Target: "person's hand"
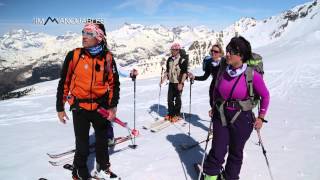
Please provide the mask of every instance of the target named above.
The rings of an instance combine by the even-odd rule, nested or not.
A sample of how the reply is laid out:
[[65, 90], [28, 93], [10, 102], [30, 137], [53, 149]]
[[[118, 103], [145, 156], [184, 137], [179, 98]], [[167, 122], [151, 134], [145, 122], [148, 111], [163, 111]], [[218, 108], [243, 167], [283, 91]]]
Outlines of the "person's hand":
[[188, 78], [189, 77], [191, 81], [194, 81], [195, 77], [190, 71], [188, 74]]
[[136, 78], [137, 75], [138, 77], [138, 71], [135, 69], [134, 69], [130, 71], [130, 77], [132, 78]]
[[58, 117], [61, 123], [66, 124], [66, 120], [70, 120], [69, 119], [65, 111], [60, 111], [62, 112], [57, 112]]
[[183, 83], [179, 83], [177, 87], [178, 91], [182, 91], [183, 89], [184, 84]]
[[210, 109], [208, 113], [209, 117], [212, 118], [214, 113], [212, 109]]
[[261, 118], [257, 117], [254, 123], [254, 127], [256, 130], [260, 130], [262, 128], [263, 124], [263, 120]]
[[107, 109], [107, 115], [108, 113], [107, 119], [111, 121], [113, 121], [114, 120], [116, 116], [117, 108], [115, 107], [113, 108]]
[[163, 79], [161, 79], [159, 84], [160, 88], [163, 82]]

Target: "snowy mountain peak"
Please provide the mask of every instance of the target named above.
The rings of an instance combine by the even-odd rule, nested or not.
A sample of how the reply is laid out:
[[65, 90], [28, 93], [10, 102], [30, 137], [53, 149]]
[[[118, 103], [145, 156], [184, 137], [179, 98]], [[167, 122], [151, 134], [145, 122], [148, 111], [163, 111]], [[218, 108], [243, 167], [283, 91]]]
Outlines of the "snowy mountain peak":
[[144, 27], [144, 25], [138, 24], [132, 24], [125, 22], [127, 23], [123, 23], [125, 24], [119, 29], [133, 30], [139, 29], [143, 29]]
[[[119, 63], [129, 67], [134, 66], [141, 70], [141, 76], [151, 76], [158, 73], [160, 65], [160, 61], [168, 56], [170, 45], [174, 42], [178, 42], [187, 49], [190, 56], [190, 62], [191, 68], [201, 65], [201, 61], [204, 56], [208, 55], [208, 50], [212, 44], [219, 42], [224, 46], [237, 34], [243, 36], [249, 40], [253, 48], [264, 46], [284, 39], [290, 40], [296, 38], [303, 37], [318, 30], [320, 26], [320, 5], [319, 0], [297, 6], [280, 14], [264, 20], [257, 20], [251, 17], [243, 17], [231, 25], [219, 32], [215, 32], [204, 26], [191, 27], [187, 25], [169, 28], [159, 24], [153, 25], [146, 25], [126, 23], [118, 29], [107, 32], [108, 45]], [[20, 64], [29, 65], [46, 56], [51, 55], [45, 60], [62, 63], [64, 57], [68, 51], [81, 46], [81, 35], [75, 33], [69, 32], [59, 36], [53, 36], [41, 33], [35, 33], [21, 29], [19, 30], [11, 31], [0, 38], [0, 59], [7, 60], [2, 62], [0, 67], [15, 67]], [[54, 52], [57, 55], [51, 56]]]
[[185, 32], [191, 31], [194, 29], [192, 27], [185, 25], [187, 26], [181, 26], [173, 27], [172, 30], [175, 34], [179, 34]]
[[208, 33], [208, 32], [212, 32], [212, 30], [210, 30], [207, 26], [201, 25], [202, 26], [197, 26], [193, 28], [195, 30], [193, 31]]
[[235, 35], [236, 33], [240, 33], [240, 34], [246, 31], [250, 28], [255, 26], [257, 24], [257, 20], [251, 17], [252, 18], [246, 17], [240, 19], [233, 24], [228, 27], [224, 30], [224, 34], [231, 35]]
[[312, 14], [314, 15], [319, 13], [320, 5], [319, 1], [318, 0], [314, 0], [316, 1], [306, 3], [302, 5], [299, 5], [295, 7], [290, 10], [288, 10], [281, 14], [281, 17], [290, 21], [294, 21], [300, 18], [304, 18], [310, 14]]
[[248, 26], [252, 26], [256, 25], [257, 21], [255, 18], [251, 17], [244, 17], [240, 19], [236, 22], [235, 21], [235, 25], [241, 26], [242, 25]]

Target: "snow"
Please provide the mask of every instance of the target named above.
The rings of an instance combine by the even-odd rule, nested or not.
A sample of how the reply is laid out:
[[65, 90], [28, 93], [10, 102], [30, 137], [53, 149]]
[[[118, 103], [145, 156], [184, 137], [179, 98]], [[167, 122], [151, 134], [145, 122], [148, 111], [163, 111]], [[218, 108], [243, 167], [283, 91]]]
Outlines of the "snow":
[[[265, 23], [257, 21], [255, 26], [241, 33], [253, 43], [254, 51], [263, 55], [265, 71], [264, 77], [271, 94], [271, 102], [269, 111], [266, 118], [270, 122], [265, 124], [261, 132], [274, 177], [276, 180], [297, 179], [320, 180], [320, 159], [318, 154], [320, 150], [320, 123], [316, 108], [320, 101], [320, 63], [319, 59], [320, 35], [320, 25], [319, 7], [319, 3], [305, 18], [290, 22], [280, 37], [270, 39], [270, 33], [278, 26], [277, 21], [282, 20], [281, 15], [272, 17]], [[142, 180], [195, 179], [195, 174], [192, 163], [200, 161], [204, 150], [204, 144], [189, 151], [183, 152], [177, 152], [178, 145], [184, 143], [191, 143], [205, 139], [209, 124], [208, 112], [209, 108], [208, 99], [208, 92], [210, 80], [202, 82], [196, 81], [192, 88], [192, 106], [191, 137], [188, 136], [188, 124], [183, 125], [179, 124], [171, 126], [157, 133], [152, 133], [140, 127], [147, 125], [153, 121], [153, 117], [157, 116], [156, 112], [158, 100], [159, 86], [159, 76], [148, 78], [137, 78], [137, 127], [141, 135], [136, 141], [138, 145], [137, 149], [127, 149], [111, 155], [112, 169], [125, 180], [137, 179]], [[1, 141], [0, 166], [0, 179], [37, 179], [44, 177], [51, 179], [70, 179], [71, 173], [60, 167], [52, 167], [48, 162], [49, 158], [46, 153], [62, 152], [74, 148], [74, 138], [72, 120], [68, 121], [66, 125], [59, 123], [55, 111], [55, 98], [58, 81], [54, 80], [33, 85], [34, 90], [30, 95], [17, 99], [12, 99], [0, 102], [0, 137]], [[268, 170], [260, 147], [256, 145], [257, 141], [257, 133], [253, 132], [245, 147], [244, 160], [240, 177], [247, 180], [269, 180]], [[133, 127], [133, 82], [129, 79], [121, 79], [121, 97], [118, 107], [118, 117]], [[189, 83], [186, 83], [182, 97], [183, 104], [182, 111], [187, 113], [189, 109]], [[164, 115], [166, 111], [167, 86], [163, 86], [161, 94], [160, 109], [160, 115]], [[133, 40], [124, 44], [136, 42], [140, 37], [141, 48], [149, 43], [143, 44], [147, 36], [155, 36], [154, 32], [144, 31], [145, 35], [138, 37], [130, 36]], [[127, 130], [115, 125], [115, 136], [127, 136]], [[94, 169], [94, 155], [91, 155], [88, 162], [90, 169]], [[130, 142], [116, 146], [115, 151], [126, 147]], [[149, 68], [155, 71], [161, 69], [159, 64], [155, 64]], [[197, 75], [203, 73], [201, 68], [191, 69]], [[158, 25], [152, 27], [165, 32], [166, 28]], [[169, 43], [159, 42], [159, 44], [168, 49]], [[132, 33], [143, 28], [139, 25], [132, 25], [136, 28]], [[202, 31], [203, 27], [198, 27], [196, 31]], [[193, 34], [187, 31], [186, 37]], [[307, 3], [303, 10], [312, 3]], [[292, 10], [298, 11], [300, 6]], [[228, 41], [226, 36], [224, 42]]]
[[[292, 42], [302, 41], [298, 43], [274, 44], [257, 49], [258, 52], [265, 52], [264, 59], [266, 72], [265, 78], [271, 93], [271, 104], [267, 118], [270, 122], [265, 125], [262, 131], [262, 135], [275, 179], [303, 179], [317, 180], [320, 176], [318, 169], [320, 169], [318, 152], [320, 151], [320, 123], [315, 108], [320, 101], [318, 93], [320, 89], [320, 76], [318, 72], [320, 64], [316, 55], [320, 42], [309, 40], [317, 38], [319, 32], [315, 32], [309, 38], [292, 40]], [[18, 99], [12, 99], [0, 102], [1, 113], [0, 118], [1, 158], [0, 173], [1, 178], [28, 179], [36, 179], [40, 177], [45, 177], [49, 179], [65, 179], [70, 178], [70, 173], [60, 167], [52, 167], [48, 162], [47, 152], [60, 152], [73, 148], [74, 139], [72, 121], [64, 125], [58, 122], [55, 111], [55, 93], [58, 80], [33, 85], [36, 90], [28, 96]], [[187, 136], [188, 124], [184, 126], [178, 125], [172, 126], [157, 133], [152, 133], [141, 128], [141, 126], [152, 122], [152, 117], [149, 113], [151, 107], [156, 106], [158, 98], [158, 77], [146, 79], [137, 80], [137, 126], [142, 136], [136, 139], [138, 146], [136, 150], [130, 149], [111, 155], [112, 169], [124, 179], [195, 179], [192, 163], [199, 161], [203, 152], [204, 144], [192, 150], [184, 152], [177, 152], [177, 145], [184, 143], [191, 143], [205, 138], [207, 129], [209, 125], [207, 114], [209, 80], [204, 82], [195, 82], [192, 89], [192, 110], [193, 118], [191, 124], [191, 137]], [[244, 161], [241, 173], [241, 179], [258, 180], [269, 180], [264, 158], [260, 148], [256, 145], [257, 139], [254, 131], [246, 145]], [[118, 109], [118, 117], [133, 126], [133, 83], [127, 79], [121, 79], [121, 97]], [[189, 86], [187, 82], [183, 95], [183, 112], [188, 112], [189, 104]], [[167, 85], [162, 89], [161, 98], [161, 110], [166, 110], [166, 101]], [[115, 124], [115, 131], [117, 136], [124, 136], [128, 132]], [[126, 147], [130, 142], [118, 146], [115, 150]], [[195, 74], [202, 74], [201, 69], [194, 69]], [[94, 156], [90, 156], [91, 168]], [[297, 51], [302, 47], [304, 51]], [[162, 116], [165, 111], [161, 111]]]

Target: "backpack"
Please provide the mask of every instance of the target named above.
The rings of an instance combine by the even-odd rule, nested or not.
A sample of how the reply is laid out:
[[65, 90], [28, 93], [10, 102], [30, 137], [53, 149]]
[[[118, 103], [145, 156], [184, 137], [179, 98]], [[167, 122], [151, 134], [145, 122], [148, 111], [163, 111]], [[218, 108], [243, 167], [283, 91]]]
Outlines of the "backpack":
[[212, 61], [212, 57], [210, 56], [205, 56], [202, 62], [202, 67], [203, 71], [205, 71], [207, 67], [208, 66], [209, 66]]
[[245, 70], [245, 75], [247, 84], [248, 94], [253, 106], [255, 107], [260, 102], [260, 98], [258, 95], [254, 94], [253, 87], [253, 78], [254, 70], [262, 75], [264, 74], [262, 56], [256, 53], [252, 53], [253, 57], [253, 59], [248, 60], [247, 63], [248, 66], [246, 72]]
[[[189, 56], [186, 52], [185, 49], [180, 49], [179, 52], [180, 56], [186, 60], [188, 61], [189, 60]], [[180, 65], [182, 63], [180, 59], [179, 64]]]

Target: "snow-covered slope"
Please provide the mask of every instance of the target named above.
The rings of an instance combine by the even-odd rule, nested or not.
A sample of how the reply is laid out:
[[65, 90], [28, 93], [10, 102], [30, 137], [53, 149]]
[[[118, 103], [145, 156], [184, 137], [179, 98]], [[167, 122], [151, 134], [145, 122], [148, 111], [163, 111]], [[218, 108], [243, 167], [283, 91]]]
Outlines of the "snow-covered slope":
[[[262, 135], [275, 179], [284, 180], [297, 180], [301, 179], [316, 180], [320, 179], [319, 169], [320, 135], [320, 123], [316, 108], [320, 101], [320, 76], [319, 72], [320, 64], [318, 52], [320, 45], [320, 29], [319, 0], [296, 7], [291, 10], [293, 14], [300, 14], [287, 17], [288, 12], [270, 18], [262, 22], [251, 19], [244, 19], [240, 20], [248, 26], [239, 25], [239, 34], [243, 35], [251, 41], [255, 50], [263, 55], [265, 70], [265, 78], [271, 94], [271, 101], [269, 113], [266, 117], [269, 121], [262, 130]], [[55, 111], [55, 97], [57, 80], [33, 85], [34, 91], [29, 95], [19, 99], [12, 99], [0, 102], [0, 170], [0, 179], [36, 179], [43, 177], [50, 179], [70, 179], [70, 172], [64, 170], [60, 167], [51, 167], [48, 162], [47, 152], [61, 152], [74, 147], [72, 120], [65, 125], [58, 123]], [[143, 130], [141, 126], [152, 122], [153, 116], [157, 116], [158, 85], [159, 77], [144, 79], [138, 78], [137, 83], [137, 127], [142, 135], [137, 140], [138, 146], [137, 150], [128, 149], [111, 155], [112, 169], [126, 180], [136, 179], [147, 180], [160, 179], [164, 180], [175, 179], [195, 179], [192, 163], [200, 161], [203, 151], [203, 145], [186, 152], [177, 152], [178, 145], [185, 142], [192, 143], [205, 137], [207, 128], [209, 124], [207, 114], [209, 81], [197, 82], [192, 86], [192, 106], [191, 137], [187, 136], [188, 125], [184, 126], [178, 125], [170, 127], [156, 134]], [[160, 68], [157, 58], [164, 57], [169, 45], [172, 41], [172, 34], [180, 34], [174, 38], [180, 39], [188, 47], [190, 55], [194, 54], [199, 57], [206, 54], [211, 42], [208, 37], [213, 39], [220, 36], [211, 36], [211, 32], [202, 27], [193, 28], [193, 32], [186, 30], [190, 27], [182, 27], [174, 31], [158, 25], [148, 27], [137, 25], [126, 25], [120, 29], [126, 36], [110, 31], [110, 44], [118, 54], [133, 51], [138, 47], [137, 52], [153, 54], [155, 50], [150, 46], [153, 36], [159, 39], [153, 43], [163, 48], [159, 55], [152, 56], [148, 61], [139, 60], [136, 64], [140, 67], [147, 67], [152, 70]], [[241, 173], [241, 179], [250, 180], [270, 180], [267, 169], [260, 147], [256, 146], [257, 139], [254, 131], [246, 146], [243, 167]], [[118, 109], [118, 117], [133, 126], [133, 82], [122, 78], [121, 89], [121, 97]], [[41, 43], [46, 41], [34, 41], [38, 38], [50, 39], [48, 35], [23, 32], [35, 38], [29, 44], [16, 41], [10, 44], [7, 38], [6, 48], [1, 42], [1, 51], [11, 49], [7, 52], [23, 52], [27, 55], [32, 53], [28, 52], [28, 48], [35, 50], [36, 46], [51, 47]], [[187, 82], [182, 96], [183, 104], [182, 112], [188, 112], [189, 106], [189, 85]], [[161, 116], [166, 112], [166, 102], [167, 86], [162, 89], [161, 98]], [[60, 38], [70, 42], [69, 48], [73, 48], [77, 38], [79, 44], [81, 39], [71, 34]], [[115, 125], [116, 136], [122, 136], [127, 134], [125, 129]], [[134, 46], [134, 36], [139, 36], [147, 43]], [[192, 42], [183, 40], [183, 36], [193, 36], [198, 39]], [[89, 167], [94, 168], [94, 156], [90, 156]], [[128, 144], [123, 144], [117, 147], [115, 151], [125, 148]], [[199, 69], [194, 69], [195, 74], [204, 73]], [[276, 30], [280, 32], [279, 37], [272, 33]], [[279, 28], [282, 24], [287, 24], [283, 29]], [[0, 41], [4, 42], [5, 37], [1, 37]], [[131, 38], [130, 43], [124, 43]], [[16, 37], [23, 38], [23, 36], [15, 35]], [[222, 38], [227, 42], [227, 37]], [[127, 63], [124, 58], [122, 63]], [[120, 46], [117, 48], [115, 42]], [[127, 48], [121, 46], [126, 44]]]
[[[262, 135], [275, 179], [284, 180], [289, 179], [296, 180], [301, 179], [316, 180], [320, 178], [319, 168], [320, 132], [320, 124], [316, 108], [319, 102], [320, 82], [318, 50], [320, 46], [320, 31], [310, 26], [304, 30], [311, 33], [298, 37], [289, 34], [280, 41], [255, 49], [264, 55], [265, 69], [265, 79], [271, 93], [271, 104], [267, 118], [270, 122], [265, 125], [262, 131]], [[55, 97], [57, 82], [56, 80], [35, 85], [31, 95], [18, 99], [13, 99], [0, 102], [0, 136], [1, 140], [0, 167], [0, 176], [4, 179], [36, 179], [43, 177], [50, 179], [69, 179], [71, 173], [59, 167], [53, 167], [48, 164], [47, 152], [59, 152], [73, 148], [74, 139], [73, 135], [72, 120], [66, 125], [59, 124], [55, 112]], [[126, 180], [134, 179], [145, 180], [161, 179], [165, 180], [174, 179], [195, 179], [192, 163], [200, 161], [203, 151], [203, 145], [186, 152], [178, 152], [178, 145], [185, 142], [192, 143], [205, 137], [209, 118], [207, 117], [209, 80], [204, 82], [195, 82], [192, 88], [192, 106], [191, 137], [187, 136], [188, 125], [183, 126], [179, 125], [172, 126], [156, 134], [143, 130], [141, 126], [152, 122], [151, 114], [156, 115], [158, 92], [158, 77], [148, 79], [137, 79], [137, 127], [142, 135], [137, 140], [138, 146], [137, 150], [127, 149], [111, 155], [112, 169]], [[241, 179], [252, 180], [269, 180], [268, 172], [260, 147], [256, 146], [257, 139], [254, 131], [246, 146], [243, 167], [241, 173]], [[131, 81], [122, 79], [121, 88], [121, 97], [118, 109], [118, 117], [133, 126], [133, 85]], [[183, 95], [183, 112], [188, 112], [189, 98], [189, 86], [187, 82]], [[166, 86], [161, 93], [161, 116], [166, 112]], [[115, 125], [116, 136], [126, 135], [126, 130]], [[94, 155], [89, 158], [89, 167], [94, 168]], [[125, 144], [116, 147], [115, 151], [125, 148], [129, 144]], [[199, 69], [195, 69], [194, 73], [199, 74], [204, 73]]]

